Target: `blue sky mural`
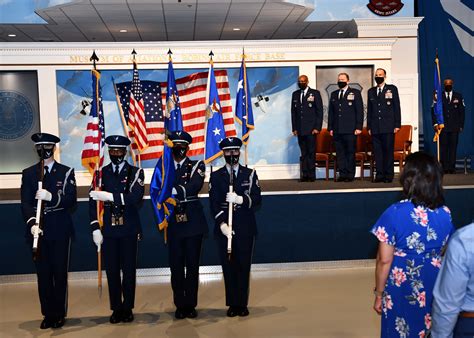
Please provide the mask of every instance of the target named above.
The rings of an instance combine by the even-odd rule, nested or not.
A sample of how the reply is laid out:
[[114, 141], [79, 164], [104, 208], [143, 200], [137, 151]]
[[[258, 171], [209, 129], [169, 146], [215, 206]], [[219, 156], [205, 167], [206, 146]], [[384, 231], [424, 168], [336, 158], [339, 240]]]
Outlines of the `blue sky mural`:
[[[296, 88], [296, 80], [298, 76], [298, 67], [260, 67], [258, 68], [247, 68], [250, 89], [253, 104], [258, 101], [258, 96], [267, 97], [269, 101], [261, 101], [259, 107], [254, 106], [255, 130], [251, 132], [249, 148], [249, 164], [291, 164], [298, 163], [299, 151], [296, 140], [291, 134], [291, 123], [290, 108], [291, 94]], [[88, 117], [80, 114], [82, 99], [90, 100], [91, 92], [91, 76], [89, 71], [59, 70], [57, 74], [57, 85], [59, 124], [59, 132], [61, 139], [61, 162], [78, 170], [86, 170], [82, 167], [80, 159], [86, 127]], [[101, 81], [106, 129], [106, 134], [124, 134], [115, 97], [112, 79], [117, 83], [131, 80], [132, 74], [131, 70], [106, 70], [101, 72]], [[166, 81], [167, 69], [157, 70], [140, 70], [140, 80]], [[239, 68], [227, 68], [232, 104], [235, 110], [235, 99], [239, 72]], [[199, 71], [208, 70], [207, 69], [175, 69], [176, 79]], [[142, 162], [142, 167], [149, 168], [154, 167], [156, 160]], [[236, 125], [239, 135], [241, 126]]]

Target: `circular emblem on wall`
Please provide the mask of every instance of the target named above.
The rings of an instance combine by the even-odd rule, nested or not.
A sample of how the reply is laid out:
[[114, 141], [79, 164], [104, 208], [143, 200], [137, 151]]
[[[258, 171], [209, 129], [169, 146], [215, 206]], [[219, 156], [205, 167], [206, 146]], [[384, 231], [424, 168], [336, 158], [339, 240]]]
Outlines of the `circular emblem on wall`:
[[400, 1], [402, 0], [370, 0], [369, 4], [367, 6], [372, 12], [380, 16], [390, 16], [395, 14], [400, 11], [400, 9], [405, 5]]
[[11, 91], [0, 91], [0, 140], [5, 140], [9, 141], [21, 138], [31, 130], [34, 124], [34, 113], [33, 108], [28, 98], [19, 92]]

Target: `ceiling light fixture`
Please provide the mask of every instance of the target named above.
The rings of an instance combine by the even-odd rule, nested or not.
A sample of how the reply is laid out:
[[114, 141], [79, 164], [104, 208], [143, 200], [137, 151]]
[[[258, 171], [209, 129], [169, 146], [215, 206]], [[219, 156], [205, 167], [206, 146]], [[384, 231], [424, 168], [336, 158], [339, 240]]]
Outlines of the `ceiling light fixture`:
[[126, 30], [128, 29], [122, 29], [118, 32], [123, 33], [129, 32]]
[[343, 34], [345, 32], [343, 31], [337, 31], [337, 34]]
[[239, 31], [242, 29], [238, 28], [233, 28], [233, 31]]
[[8, 34], [8, 37], [16, 37], [16, 34]]

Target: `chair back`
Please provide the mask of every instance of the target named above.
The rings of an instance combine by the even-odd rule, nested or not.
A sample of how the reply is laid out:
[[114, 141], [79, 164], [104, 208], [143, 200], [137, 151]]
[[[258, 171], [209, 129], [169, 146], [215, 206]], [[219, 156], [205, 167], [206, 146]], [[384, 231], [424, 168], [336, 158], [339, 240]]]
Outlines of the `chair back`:
[[323, 128], [320, 132], [316, 137], [316, 153], [330, 153], [332, 150], [332, 137], [329, 132], [326, 128]]
[[413, 127], [410, 125], [402, 125], [399, 131], [395, 134], [394, 145], [394, 151], [404, 151], [405, 148], [404, 148], [407, 141], [411, 144]]
[[371, 152], [372, 150], [372, 144], [371, 137], [366, 127], [365, 126], [362, 130], [361, 135], [360, 133], [357, 137], [356, 148], [356, 152]]

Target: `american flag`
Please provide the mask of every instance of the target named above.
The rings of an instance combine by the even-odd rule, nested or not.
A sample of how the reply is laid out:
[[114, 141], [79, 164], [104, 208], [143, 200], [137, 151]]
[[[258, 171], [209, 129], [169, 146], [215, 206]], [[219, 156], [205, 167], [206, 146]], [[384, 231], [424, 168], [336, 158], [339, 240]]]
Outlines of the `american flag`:
[[[196, 73], [177, 79], [176, 82], [180, 97], [183, 126], [184, 130], [193, 137], [193, 141], [188, 152], [188, 156], [204, 155], [205, 139], [205, 130], [207, 102], [206, 94], [208, 75], [208, 71]], [[227, 137], [237, 136], [234, 120], [227, 70], [214, 70], [221, 106], [221, 112], [223, 116], [225, 132]], [[164, 104], [166, 101], [166, 91], [162, 95]], [[163, 89], [167, 88], [167, 84], [163, 82]]]
[[142, 86], [140, 82], [139, 75], [136, 62], [134, 60], [133, 65], [133, 77], [131, 86], [130, 99], [128, 119], [128, 124], [131, 130], [130, 137], [136, 144], [139, 152], [142, 153], [148, 146], [147, 130], [146, 128], [145, 121], [144, 104]]
[[[140, 155], [141, 160], [148, 160], [158, 158], [160, 157], [163, 149], [164, 129], [163, 105], [161, 99], [161, 94], [160, 83], [155, 81], [141, 81], [145, 118], [145, 122], [148, 141], [148, 146]], [[125, 118], [128, 124], [129, 118], [129, 113], [130, 97], [132, 82], [125, 82], [116, 84], [117, 91]], [[132, 144], [132, 148], [137, 149], [136, 143]]]
[[[102, 169], [104, 162], [105, 136], [105, 125], [102, 102], [100, 83], [100, 73], [96, 70], [92, 70], [92, 89], [93, 95], [88, 123], [86, 129], [86, 133], [83, 150], [81, 156], [83, 166], [87, 167], [87, 168], [93, 177], [91, 186], [92, 190], [101, 190], [102, 182]], [[103, 223], [104, 203], [98, 200], [97, 205], [97, 219], [101, 227]]]
[[[81, 156], [83, 167], [84, 165], [93, 176], [95, 170], [99, 170], [102, 168], [104, 160], [105, 136], [105, 124], [102, 104], [100, 82], [100, 73], [94, 69], [92, 72], [92, 82], [93, 98], [92, 100], [88, 123], [86, 129], [86, 135], [84, 141], [84, 145]], [[95, 187], [96, 182], [93, 182], [93, 187]]]

